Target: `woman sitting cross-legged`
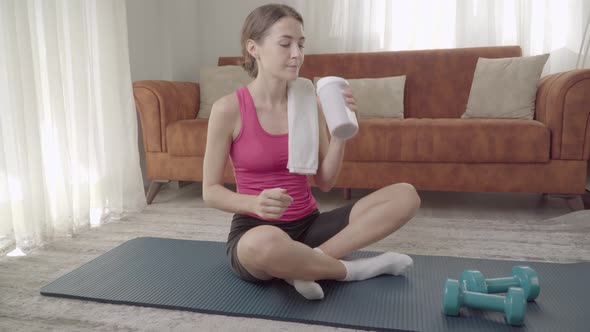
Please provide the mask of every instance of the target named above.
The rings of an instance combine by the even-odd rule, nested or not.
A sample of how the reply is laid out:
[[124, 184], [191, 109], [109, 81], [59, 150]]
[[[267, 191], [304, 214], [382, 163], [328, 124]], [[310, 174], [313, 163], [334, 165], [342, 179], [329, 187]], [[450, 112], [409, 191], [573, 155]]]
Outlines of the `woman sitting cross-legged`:
[[[212, 109], [209, 121], [204, 165], [203, 198], [209, 206], [234, 214], [226, 248], [232, 270], [242, 279], [255, 282], [278, 278], [283, 279], [293, 285], [299, 293], [309, 299], [321, 299], [325, 295], [316, 280], [334, 280], [351, 281], [368, 279], [382, 274], [400, 274], [412, 266], [412, 258], [401, 253], [387, 252], [375, 257], [347, 261], [340, 258], [382, 239], [396, 231], [413, 217], [420, 205], [420, 199], [414, 187], [406, 183], [393, 184], [378, 190], [349, 205], [320, 213], [305, 175], [290, 173], [287, 167], [289, 129], [287, 111], [289, 82], [298, 79], [299, 71], [304, 59], [303, 49], [305, 40], [302, 17], [292, 7], [271, 4], [256, 8], [246, 19], [242, 28], [243, 67], [254, 79], [251, 83], [216, 101]], [[323, 116], [319, 113], [319, 135], [318, 166], [314, 181], [322, 191], [329, 191], [336, 181], [342, 164], [346, 141], [335, 137], [329, 139]], [[223, 187], [223, 176], [228, 157], [232, 161], [237, 187], [237, 193]], [[356, 103], [351, 90], [342, 91], [349, 109], [356, 112]], [[321, 111], [321, 102], [317, 99], [318, 107]]]

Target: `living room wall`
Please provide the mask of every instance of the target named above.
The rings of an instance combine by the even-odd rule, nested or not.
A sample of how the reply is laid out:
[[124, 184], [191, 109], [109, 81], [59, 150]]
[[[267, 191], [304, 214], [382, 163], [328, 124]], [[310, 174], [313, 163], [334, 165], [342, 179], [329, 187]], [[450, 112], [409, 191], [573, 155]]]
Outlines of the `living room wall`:
[[[215, 66], [220, 55], [240, 55], [240, 32], [242, 24], [247, 14], [256, 7], [269, 2], [268, 0], [221, 0], [211, 1], [189, 0], [126, 0], [131, 69], [132, 80], [155, 79], [190, 81], [198, 81], [200, 66]], [[298, 10], [301, 6], [301, 0], [274, 1], [289, 4]]]

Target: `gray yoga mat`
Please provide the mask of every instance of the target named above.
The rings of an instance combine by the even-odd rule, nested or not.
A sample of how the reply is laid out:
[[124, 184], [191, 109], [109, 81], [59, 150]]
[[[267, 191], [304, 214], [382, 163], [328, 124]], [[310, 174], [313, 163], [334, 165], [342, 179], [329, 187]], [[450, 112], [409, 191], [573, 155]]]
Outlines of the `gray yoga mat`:
[[[326, 297], [320, 301], [307, 301], [289, 285], [279, 280], [256, 284], [242, 281], [231, 272], [226, 259], [224, 243], [156, 238], [137, 238], [126, 242], [41, 288], [41, 295], [62, 297], [119, 304], [126, 304], [236, 316], [250, 317], [361, 329], [399, 331], [511, 331], [515, 330], [534, 331], [588, 331], [590, 291], [590, 263], [558, 264], [529, 262], [525, 263], [537, 271], [541, 282], [541, 293], [535, 302], [529, 302], [524, 327], [516, 328], [506, 324], [501, 313], [462, 308], [460, 317], [446, 317], [441, 310], [443, 286], [447, 278], [457, 278], [464, 269], [478, 269], [488, 277], [508, 276], [512, 266], [524, 262], [412, 255], [416, 266], [405, 276], [382, 276], [360, 282], [320, 281]], [[376, 253], [362, 251], [353, 253], [353, 257], [369, 257]]]

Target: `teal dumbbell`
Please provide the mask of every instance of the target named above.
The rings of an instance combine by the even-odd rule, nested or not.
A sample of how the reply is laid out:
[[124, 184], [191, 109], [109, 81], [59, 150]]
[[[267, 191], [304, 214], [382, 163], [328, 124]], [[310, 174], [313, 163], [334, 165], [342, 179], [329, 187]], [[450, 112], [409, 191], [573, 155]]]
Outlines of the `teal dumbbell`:
[[476, 270], [465, 270], [461, 275], [459, 282], [464, 289], [475, 292], [491, 294], [494, 293], [505, 293], [511, 287], [518, 287], [523, 289], [527, 301], [534, 301], [538, 296], [540, 292], [540, 283], [537, 273], [531, 268], [527, 266], [514, 266], [512, 269], [512, 276], [503, 278], [485, 279], [482, 273]]
[[511, 287], [509, 288], [506, 296], [492, 295], [468, 291], [461, 287], [458, 280], [447, 279], [444, 290], [443, 299], [443, 310], [446, 315], [457, 316], [459, 315], [460, 308], [464, 306], [479, 309], [489, 310], [493, 311], [504, 312], [507, 323], [518, 326], [523, 324], [526, 312], [526, 303], [524, 293], [521, 288]]

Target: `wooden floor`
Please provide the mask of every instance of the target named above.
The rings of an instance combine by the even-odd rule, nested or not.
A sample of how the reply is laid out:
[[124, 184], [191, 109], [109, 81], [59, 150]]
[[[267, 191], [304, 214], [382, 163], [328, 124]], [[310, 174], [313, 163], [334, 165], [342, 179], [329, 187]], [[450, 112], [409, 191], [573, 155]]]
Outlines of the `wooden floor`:
[[[149, 236], [217, 241], [225, 241], [229, 227], [230, 214], [208, 208], [203, 204], [199, 183], [176, 189], [164, 189], [142, 213], [127, 216], [119, 221], [83, 231], [73, 237], [60, 239], [24, 257], [0, 257], [0, 331], [250, 331], [324, 331], [347, 330], [321, 326], [149, 308], [98, 303], [39, 296], [39, 290], [42, 286], [128, 240], [140, 236]], [[557, 198], [544, 198], [540, 195], [514, 194], [421, 192], [422, 206], [417, 216], [401, 230], [368, 248], [377, 251], [393, 250], [409, 254], [418, 254], [560, 262], [590, 261], [590, 210], [571, 213], [564, 200]], [[329, 193], [314, 192], [322, 210], [328, 210], [344, 203], [340, 190]], [[353, 189], [353, 202], [370, 191]]]

